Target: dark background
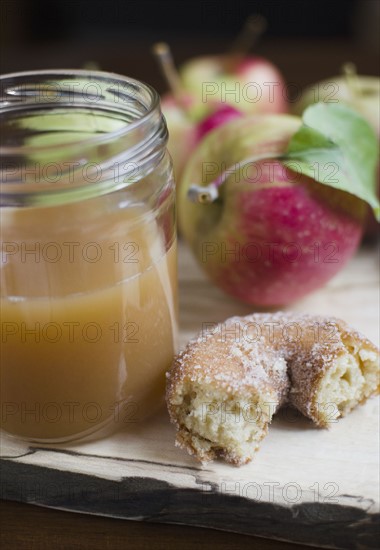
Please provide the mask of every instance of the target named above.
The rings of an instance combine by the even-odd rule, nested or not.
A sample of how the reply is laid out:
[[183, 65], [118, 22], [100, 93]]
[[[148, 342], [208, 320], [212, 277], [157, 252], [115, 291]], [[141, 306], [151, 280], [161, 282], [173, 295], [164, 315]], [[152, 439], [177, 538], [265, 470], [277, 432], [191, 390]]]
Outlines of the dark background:
[[184, 31], [200, 31], [210, 33], [223, 33], [227, 36], [237, 32], [244, 18], [252, 12], [260, 12], [269, 20], [268, 36], [323, 36], [350, 35], [355, 27], [355, 15], [363, 2], [352, 0], [279, 0], [233, 1], [207, 0], [203, 2], [182, 1], [136, 0], [34, 0], [30, 1], [4, 0], [7, 11], [17, 8], [24, 32], [22, 38], [28, 41], [36, 41], [45, 42], [59, 38], [64, 39], [80, 36], [104, 35], [108, 32], [159, 37], [163, 33], [179, 34]]
[[150, 0], [3, 0], [3, 12], [17, 12], [21, 33], [12, 37], [27, 42], [49, 42], [58, 39], [66, 39], [81, 37], [103, 37], [108, 34], [143, 36], [159, 39], [164, 34], [179, 35], [184, 32], [219, 33], [231, 37], [238, 31], [244, 18], [253, 12], [262, 14], [269, 20], [268, 36], [350, 36], [354, 34], [358, 15], [371, 10], [370, 4], [379, 4], [378, 0], [269, 0], [233, 1], [207, 0], [203, 2], [185, 1]]
[[218, 0], [195, 1], [97, 0], [1, 0], [0, 67], [2, 73], [45, 68], [80, 68], [89, 61], [94, 62], [103, 70], [113, 71], [147, 81], [163, 92], [166, 87], [151, 53], [152, 43], [161, 40], [169, 41], [177, 64], [193, 56], [206, 53], [222, 53], [227, 51], [249, 13], [262, 13], [269, 24], [266, 32], [254, 49], [255, 53], [268, 57], [282, 70], [288, 82], [303, 86], [338, 74], [344, 61], [354, 61], [360, 74], [378, 74], [379, 50], [380, 0], [268, 0], [246, 1], [225, 0], [223, 4]]

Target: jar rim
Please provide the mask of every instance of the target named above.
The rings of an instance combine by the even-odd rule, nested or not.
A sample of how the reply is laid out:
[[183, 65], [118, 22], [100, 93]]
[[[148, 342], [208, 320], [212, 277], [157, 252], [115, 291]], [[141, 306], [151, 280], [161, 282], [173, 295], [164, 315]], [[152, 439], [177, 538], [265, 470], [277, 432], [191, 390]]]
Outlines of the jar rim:
[[[158, 93], [153, 87], [146, 83], [130, 77], [116, 73], [105, 71], [97, 71], [82, 69], [48, 69], [44, 70], [39, 70], [11, 73], [0, 75], [0, 90], [5, 81], [11, 78], [23, 78], [43, 76], [60, 77], [70, 76], [85, 77], [91, 77], [89, 80], [93, 79], [97, 77], [102, 80], [109, 78], [121, 82], [128, 83], [147, 92], [151, 98], [151, 102], [145, 113], [138, 117], [137, 119], [127, 123], [121, 128], [97, 136], [66, 142], [63, 144], [55, 144], [40, 146], [25, 146], [21, 148], [20, 146], [6, 146], [0, 145], [0, 152], [8, 154], [23, 153], [31, 153], [41, 151], [52, 151], [66, 145], [70, 146], [80, 143], [84, 145], [99, 145], [115, 138], [121, 138], [133, 131], [140, 126], [144, 125], [160, 105], [160, 98]], [[8, 104], [0, 99], [0, 113], [8, 110]], [[10, 110], [12, 110], [12, 103], [9, 104]]]
[[[2, 160], [0, 171], [0, 206], [53, 204], [58, 200], [77, 200], [123, 188], [140, 180], [153, 170], [163, 157], [168, 137], [166, 124], [160, 108], [160, 98], [155, 89], [146, 83], [130, 77], [109, 72], [80, 69], [51, 69], [7, 74], [0, 77], [0, 114], [9, 119], [4, 122], [10, 129], [8, 145], [0, 145]], [[57, 179], [39, 174], [41, 169], [50, 165], [57, 166]], [[88, 176], [87, 168], [101, 174], [98, 179]], [[95, 95], [87, 90], [94, 85], [99, 95]], [[27, 176], [34, 167], [37, 171], [37, 176]], [[42, 134], [43, 139], [35, 142], [34, 135]], [[20, 138], [20, 144], [13, 145], [12, 140]], [[35, 115], [36, 121], [27, 118]], [[46, 114], [47, 118], [45, 125], [43, 118]], [[30, 142], [30, 134], [34, 141]]]

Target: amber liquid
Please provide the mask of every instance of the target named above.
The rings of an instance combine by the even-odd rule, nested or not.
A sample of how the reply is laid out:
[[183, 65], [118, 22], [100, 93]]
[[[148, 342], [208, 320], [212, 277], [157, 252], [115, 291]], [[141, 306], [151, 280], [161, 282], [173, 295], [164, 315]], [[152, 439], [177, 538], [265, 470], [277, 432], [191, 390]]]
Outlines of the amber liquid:
[[168, 247], [157, 224], [142, 207], [115, 209], [113, 203], [99, 197], [85, 205], [75, 204], [53, 208], [6, 209], [2, 217], [1, 322], [1, 426], [7, 432], [24, 438], [42, 441], [63, 441], [85, 437], [95, 432], [101, 435], [143, 419], [154, 411], [163, 400], [166, 372], [176, 350], [176, 249], [175, 242]]

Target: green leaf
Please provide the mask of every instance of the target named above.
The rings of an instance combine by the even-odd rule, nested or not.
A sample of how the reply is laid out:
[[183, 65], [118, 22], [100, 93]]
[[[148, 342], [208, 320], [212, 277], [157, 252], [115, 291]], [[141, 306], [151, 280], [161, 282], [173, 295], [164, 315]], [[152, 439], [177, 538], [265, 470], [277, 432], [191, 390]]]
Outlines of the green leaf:
[[311, 177], [322, 184], [351, 193], [368, 203], [373, 209], [378, 220], [380, 220], [380, 205], [376, 193], [376, 168], [378, 160], [378, 140], [371, 126], [357, 113], [346, 106], [339, 104], [330, 104], [321, 102], [313, 105], [306, 109], [303, 115], [303, 124], [290, 141], [284, 157], [284, 164], [294, 171]]

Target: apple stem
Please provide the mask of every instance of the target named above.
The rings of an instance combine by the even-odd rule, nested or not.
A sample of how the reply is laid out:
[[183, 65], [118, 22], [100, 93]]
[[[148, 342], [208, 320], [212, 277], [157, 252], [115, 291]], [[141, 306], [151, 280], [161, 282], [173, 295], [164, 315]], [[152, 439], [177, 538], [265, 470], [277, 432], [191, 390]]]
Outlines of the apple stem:
[[209, 204], [216, 201], [220, 197], [219, 190], [221, 186], [227, 179], [227, 178], [238, 170], [251, 163], [271, 158], [275, 158], [279, 159], [282, 157], [277, 153], [269, 153], [267, 152], [260, 155], [256, 155], [248, 158], [243, 161], [234, 164], [219, 175], [216, 179], [205, 186], [194, 184], [190, 186], [187, 192], [187, 197], [191, 202], [203, 204]]
[[177, 104], [186, 112], [186, 106], [183, 100], [183, 89], [177, 69], [175, 67], [172, 54], [169, 45], [163, 42], [159, 42], [154, 45], [152, 50], [160, 66], [162, 73], [166, 80], [170, 90]]
[[348, 89], [353, 99], [358, 95], [359, 87], [359, 82], [357, 73], [357, 69], [355, 64], [351, 62], [346, 62], [342, 67], [342, 71], [345, 77]]
[[226, 72], [230, 73], [234, 71], [239, 62], [243, 59], [266, 30], [267, 24], [265, 17], [259, 14], [251, 14], [246, 20], [240, 32], [235, 40], [227, 57], [225, 68]]

